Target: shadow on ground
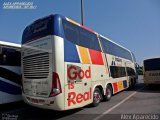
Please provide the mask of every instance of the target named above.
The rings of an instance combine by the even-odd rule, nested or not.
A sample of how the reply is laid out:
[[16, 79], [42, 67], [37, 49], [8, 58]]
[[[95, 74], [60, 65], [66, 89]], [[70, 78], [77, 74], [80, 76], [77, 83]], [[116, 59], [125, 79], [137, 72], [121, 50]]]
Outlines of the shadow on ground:
[[138, 92], [140, 92], [153, 93], [160, 93], [160, 84], [158, 85], [159, 84], [155, 85], [145, 85], [147, 86], [143, 89]]

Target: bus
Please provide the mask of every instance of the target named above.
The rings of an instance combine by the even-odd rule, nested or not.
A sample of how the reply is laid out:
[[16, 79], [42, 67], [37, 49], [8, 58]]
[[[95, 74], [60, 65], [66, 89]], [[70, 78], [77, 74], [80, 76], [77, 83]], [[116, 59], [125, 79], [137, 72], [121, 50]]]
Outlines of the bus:
[[97, 106], [102, 101], [106, 101], [110, 100], [111, 96], [116, 93], [132, 86], [136, 83], [135, 61], [134, 60], [133, 55], [130, 50], [127, 49], [107, 38], [86, 27], [81, 25], [74, 21], [66, 17], [56, 14], [54, 15], [50, 15], [46, 17], [38, 19], [26, 27], [23, 32], [22, 39], [22, 54], [21, 58], [22, 64], [22, 86], [23, 91], [22, 95], [25, 102], [33, 106], [41, 108], [61, 111], [66, 110], [82, 107], [90, 104], [93, 106]]
[[2, 41], [0, 41], [0, 105], [3, 104], [20, 101], [22, 100], [21, 91], [22, 91], [21, 88], [21, 46], [22, 45], [13, 43]]
[[148, 85], [153, 84], [160, 84], [160, 58], [150, 58], [152, 59], [147, 59], [143, 61], [144, 69], [143, 67], [144, 71], [144, 83], [146, 84], [150, 84]]

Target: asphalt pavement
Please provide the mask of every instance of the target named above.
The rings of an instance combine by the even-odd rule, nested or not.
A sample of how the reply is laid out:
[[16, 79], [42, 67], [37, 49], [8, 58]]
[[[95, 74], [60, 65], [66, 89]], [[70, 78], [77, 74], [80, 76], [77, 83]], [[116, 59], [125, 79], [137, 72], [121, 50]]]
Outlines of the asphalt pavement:
[[143, 84], [143, 78], [141, 75], [139, 78], [138, 84], [133, 89], [129, 90], [125, 90], [112, 96], [111, 100], [107, 102], [102, 102], [96, 107], [84, 106], [86, 107], [61, 112], [57, 111], [40, 109], [38, 108], [32, 107], [21, 102], [17, 104], [4, 106], [0, 106], [1, 108], [0, 119], [5, 120], [7, 120], [7, 118], [12, 118], [16, 120], [53, 120], [57, 119], [62, 120], [152, 120], [150, 119], [156, 120], [160, 120], [160, 86], [158, 85], [157, 85], [150, 87]]

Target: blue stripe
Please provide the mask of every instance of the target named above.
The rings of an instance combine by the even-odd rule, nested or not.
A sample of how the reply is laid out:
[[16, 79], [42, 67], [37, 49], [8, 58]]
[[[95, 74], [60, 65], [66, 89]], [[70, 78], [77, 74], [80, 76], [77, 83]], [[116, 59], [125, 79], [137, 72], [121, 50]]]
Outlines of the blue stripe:
[[124, 80], [123, 83], [123, 87], [126, 88], [127, 88], [127, 80]]
[[1, 80], [0, 81], [0, 91], [10, 94], [19, 95], [21, 94], [21, 88], [13, 85], [9, 83], [5, 82]]
[[64, 40], [64, 61], [67, 62], [71, 62], [80, 63], [80, 61], [76, 47], [76, 45], [72, 43], [67, 40]]

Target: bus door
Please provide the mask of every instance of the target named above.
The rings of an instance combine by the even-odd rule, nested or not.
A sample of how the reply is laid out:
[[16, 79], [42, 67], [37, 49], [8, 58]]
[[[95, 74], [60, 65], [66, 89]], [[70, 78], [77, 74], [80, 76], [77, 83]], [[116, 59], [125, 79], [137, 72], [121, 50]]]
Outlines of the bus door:
[[66, 75], [65, 84], [65, 109], [70, 109], [79, 107], [83, 106], [83, 99], [82, 101], [83, 93], [83, 89], [82, 74], [81, 76], [83, 68], [81, 64], [77, 63], [65, 63], [65, 77]]

